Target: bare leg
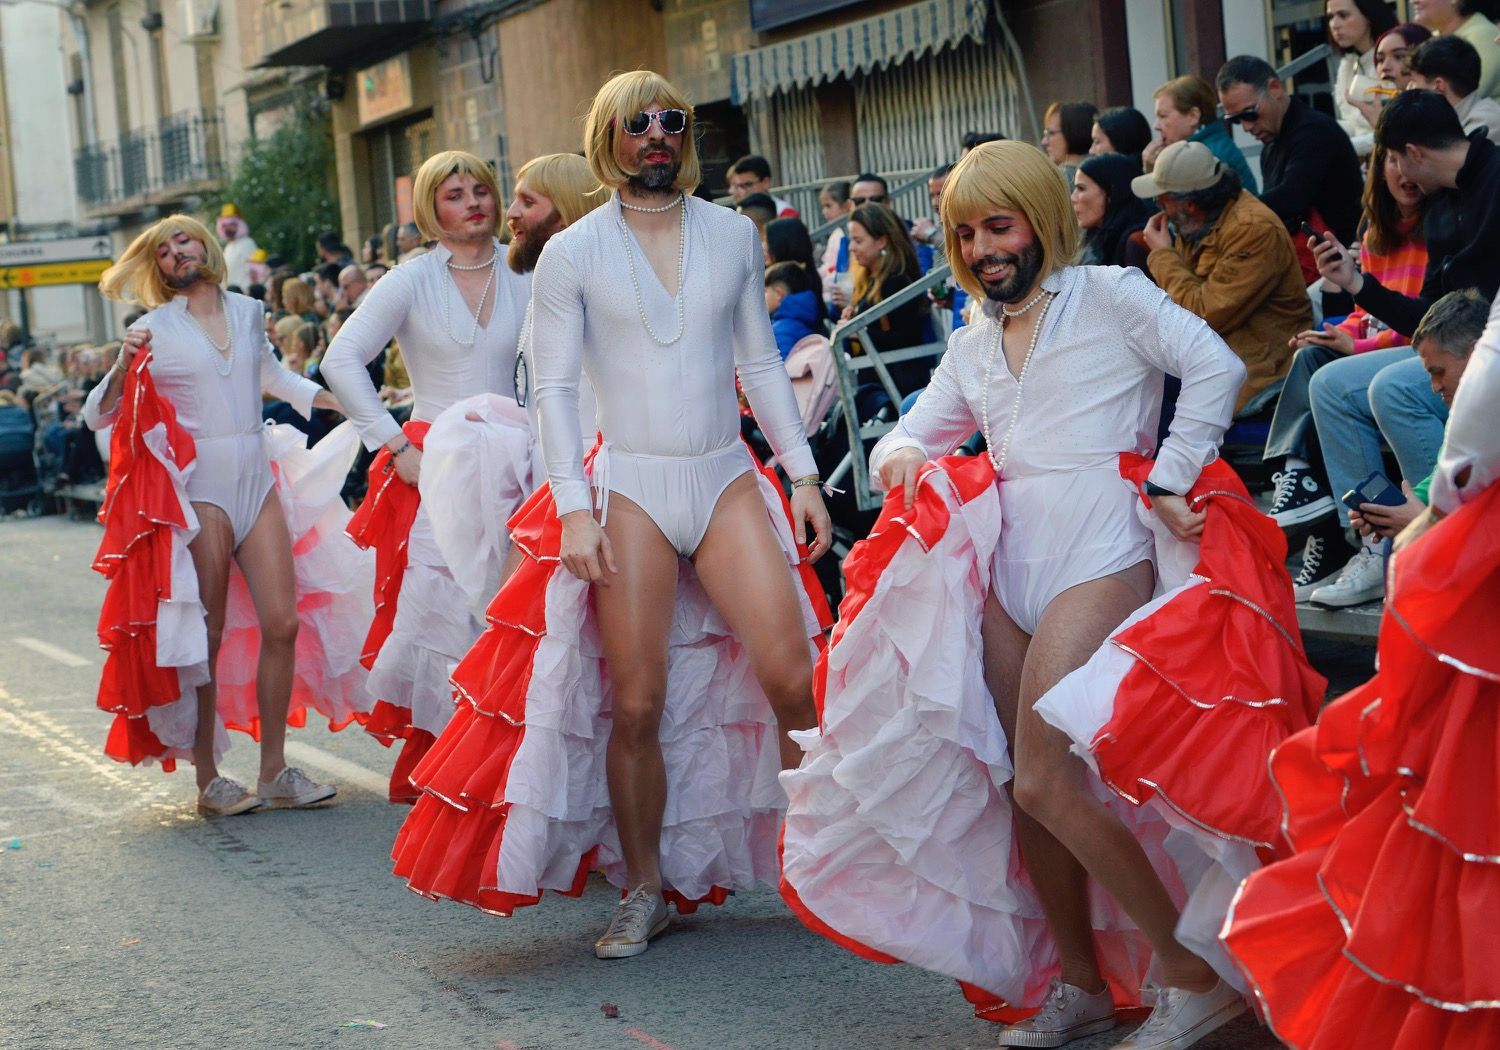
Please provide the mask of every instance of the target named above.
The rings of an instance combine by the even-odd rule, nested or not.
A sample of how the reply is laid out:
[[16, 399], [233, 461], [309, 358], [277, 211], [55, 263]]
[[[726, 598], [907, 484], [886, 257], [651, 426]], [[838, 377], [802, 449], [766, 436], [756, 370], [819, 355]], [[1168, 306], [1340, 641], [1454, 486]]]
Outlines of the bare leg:
[[[1050, 831], [1018, 805], [1014, 815], [1023, 859], [1059, 952], [1062, 981], [1092, 993], [1100, 991], [1105, 983], [1097, 962], [1090, 919], [1086, 870]], [[987, 596], [982, 624], [986, 680], [1011, 747], [1015, 753], [1020, 688], [1031, 642], [992, 595]], [[1014, 793], [1014, 782], [1007, 787]]]
[[644, 885], [658, 893], [661, 887], [660, 838], [668, 783], [658, 734], [666, 696], [668, 639], [675, 605], [678, 554], [649, 516], [637, 504], [612, 491], [606, 530], [619, 572], [593, 591], [601, 639], [612, 688], [612, 727], [606, 755], [608, 787], [631, 889]]
[[1174, 939], [1178, 911], [1137, 840], [1087, 788], [1087, 766], [1069, 751], [1068, 738], [1034, 712], [1034, 703], [1065, 675], [1083, 664], [1125, 617], [1149, 598], [1153, 577], [1150, 562], [1141, 562], [1109, 577], [1076, 586], [1056, 597], [1044, 613], [1027, 654], [1021, 682], [1017, 735], [1015, 799], [1020, 807], [1045, 826], [1122, 907], [1146, 936], [1156, 954], [1166, 984], [1198, 993], [1216, 985], [1217, 977], [1209, 965]]
[[290, 538], [278, 498], [273, 493], [268, 496], [252, 528], [235, 554], [255, 607], [261, 639], [256, 678], [256, 692], [261, 734], [260, 781], [269, 784], [285, 767], [285, 740], [295, 658], [295, 645], [299, 624], [296, 603], [296, 586]]
[[749, 472], [734, 480], [721, 494], [704, 537], [691, 559], [707, 594], [749, 656], [753, 670], [776, 715], [782, 768], [795, 768], [801, 761], [801, 749], [787, 736], [788, 731], [815, 727], [816, 713], [812, 695], [812, 663], [792, 573], [772, 530], [756, 476]]
[[209, 503], [195, 502], [192, 506], [199, 519], [200, 530], [189, 546], [198, 579], [200, 599], [204, 605], [207, 631], [209, 681], [197, 689], [198, 714], [193, 751], [196, 781], [201, 792], [218, 774], [213, 750], [217, 719], [216, 662], [223, 631], [230, 562], [233, 555], [233, 529], [228, 517], [220, 507]]

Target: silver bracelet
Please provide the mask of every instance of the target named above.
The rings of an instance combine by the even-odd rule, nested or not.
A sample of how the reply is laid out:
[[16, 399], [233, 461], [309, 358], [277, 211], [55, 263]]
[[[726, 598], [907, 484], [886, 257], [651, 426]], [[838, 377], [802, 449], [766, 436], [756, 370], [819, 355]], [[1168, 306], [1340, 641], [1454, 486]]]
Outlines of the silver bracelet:
[[413, 447], [410, 440], [408, 439], [404, 441], [402, 446], [390, 453], [393, 459], [404, 453], [406, 451]]
[[821, 479], [815, 475], [794, 480], [791, 486], [793, 490], [803, 487], [817, 487], [821, 485]]

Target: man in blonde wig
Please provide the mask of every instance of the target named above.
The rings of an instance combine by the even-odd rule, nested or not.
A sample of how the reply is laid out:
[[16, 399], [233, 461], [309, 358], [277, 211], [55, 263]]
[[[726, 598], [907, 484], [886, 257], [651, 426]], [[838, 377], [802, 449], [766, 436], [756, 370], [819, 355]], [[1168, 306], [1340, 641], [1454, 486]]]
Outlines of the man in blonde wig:
[[[479, 157], [457, 150], [437, 153], [420, 166], [413, 185], [413, 211], [422, 238], [436, 243], [431, 251], [402, 262], [368, 290], [358, 308], [339, 330], [324, 357], [320, 371], [343, 401], [369, 449], [378, 452], [371, 469], [370, 494], [349, 528], [357, 541], [377, 550], [376, 615], [364, 644], [371, 691], [379, 701], [364, 728], [387, 746], [404, 740], [390, 783], [391, 801], [413, 801], [417, 793], [409, 777], [437, 734], [448, 724], [454, 708], [448, 676], [484, 626], [471, 609], [434, 532], [431, 508], [418, 496], [424, 445], [429, 428], [449, 408], [489, 393], [513, 400], [517, 340], [529, 293], [530, 276], [511, 272], [496, 232], [502, 206], [494, 173]], [[399, 426], [378, 396], [365, 368], [395, 338], [410, 376], [415, 402], [409, 423]], [[473, 536], [489, 532], [480, 522], [505, 522], [509, 509], [480, 502], [496, 486], [471, 484], [455, 502], [436, 509], [468, 518]], [[478, 420], [465, 434], [479, 440]]]
[[[1153, 625], [1210, 592], [1187, 585], [1206, 519], [1220, 544], [1238, 536], [1209, 499], [1244, 489], [1215, 459], [1245, 368], [1218, 336], [1134, 269], [1075, 265], [1078, 232], [1064, 183], [1043, 153], [1026, 143], [1005, 141], [980, 145], [954, 167], [941, 198], [946, 251], [958, 283], [983, 303], [979, 320], [955, 333], [929, 387], [872, 453], [871, 472], [891, 492], [886, 515], [902, 515], [873, 534], [920, 536], [863, 555], [890, 559], [875, 584], [830, 651], [823, 718], [831, 728], [784, 781], [790, 798], [784, 843], [784, 891], [814, 927], [868, 954], [917, 962], [984, 988], [1013, 1008], [1042, 1008], [1003, 1032], [1001, 1045], [1050, 1048], [1113, 1027], [1115, 1002], [1139, 1003], [1148, 960], [1161, 987], [1152, 1020], [1120, 1047], [1185, 1048], [1245, 1008], [1215, 937], [1231, 888], [1256, 855], [1221, 848], [1244, 830], [1197, 816], [1230, 792], [1264, 800], [1269, 731], [1230, 729], [1261, 718], [1253, 696], [1204, 728], [1195, 701], [1147, 705], [1147, 716], [1125, 723], [1120, 661], [1129, 642], [1105, 640], [1169, 586]], [[1155, 746], [1175, 773], [1197, 761], [1218, 775], [1153, 780], [1191, 819], [1141, 806], [1152, 792], [1104, 768], [1093, 750], [1103, 740], [1119, 753]], [[1205, 831], [1199, 852], [1161, 853], [1161, 820]], [[1182, 392], [1168, 437], [1154, 448], [1165, 374], [1182, 377]], [[1284, 568], [1267, 558], [1259, 591], [1292, 608]], [[987, 438], [987, 460], [930, 461], [948, 454], [977, 429]], [[1214, 701], [1232, 691], [1225, 677], [1212, 679]], [[1114, 900], [1090, 903], [1090, 880]]]
[[[768, 323], [759, 238], [748, 219], [689, 195], [700, 179], [691, 105], [677, 89], [656, 73], [637, 71], [612, 77], [595, 96], [585, 126], [586, 163], [609, 197], [546, 241], [534, 274], [530, 340], [540, 437], [550, 487], [512, 520], [526, 558], [490, 605], [490, 628], [454, 675], [457, 688], [471, 700], [432, 753], [448, 755], [396, 842], [397, 871], [418, 891], [504, 914], [536, 901], [544, 888], [578, 894], [595, 866], [626, 892], [596, 948], [598, 958], [635, 957], [668, 923], [668, 900], [684, 911], [777, 876], [775, 837], [783, 802], [775, 772], [800, 754], [785, 732], [813, 727], [812, 658], [821, 631], [797, 546], [813, 528], [812, 557], [827, 549], [830, 527], [792, 390]], [[788, 506], [739, 438], [735, 374], [794, 487]], [[578, 424], [581, 377], [597, 394], [601, 443], [587, 459]], [[682, 635], [703, 632], [712, 636], [695, 653], [674, 655]], [[454, 804], [459, 790], [483, 802]]]

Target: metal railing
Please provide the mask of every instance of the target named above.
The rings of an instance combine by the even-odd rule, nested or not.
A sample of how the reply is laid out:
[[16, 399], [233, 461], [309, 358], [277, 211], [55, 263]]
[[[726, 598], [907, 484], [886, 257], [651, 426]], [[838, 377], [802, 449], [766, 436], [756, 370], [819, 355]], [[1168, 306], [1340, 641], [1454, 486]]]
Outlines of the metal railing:
[[106, 208], [126, 202], [161, 203], [151, 200], [221, 180], [226, 176], [220, 114], [216, 112], [184, 111], [163, 118], [156, 127], [132, 129], [121, 136], [117, 142], [84, 146], [75, 151], [74, 162], [78, 196], [86, 208]]
[[[802, 216], [814, 245], [825, 239], [833, 229], [847, 227], [847, 216], [814, 225], [809, 221], [810, 217], [819, 215], [819, 196], [823, 187], [838, 182], [854, 183], [858, 174], [831, 176], [809, 181], [771, 187], [770, 194], [787, 200]], [[926, 187], [934, 167], [913, 168], [882, 174], [889, 185], [895, 181], [895, 188], [889, 191], [890, 203], [897, 214], [904, 217], [925, 214], [931, 209]], [[731, 196], [720, 196], [714, 202], [731, 207], [735, 205]]]
[[[891, 365], [922, 358], [940, 358], [947, 346], [946, 336], [951, 328], [946, 311], [934, 311], [933, 322], [942, 338], [934, 342], [882, 351], [877, 349], [869, 334], [871, 325], [949, 279], [950, 269], [946, 262], [938, 262], [927, 274], [893, 295], [836, 327], [829, 338], [838, 383], [839, 407], [848, 437], [849, 452], [829, 474], [828, 484], [839, 487], [848, 479], [860, 511], [878, 509], [884, 497], [871, 489], [865, 442], [878, 439], [894, 427], [902, 397], [889, 370]], [[858, 392], [867, 384], [870, 372], [890, 399], [891, 410], [862, 420]], [[851, 340], [858, 342], [864, 353], [851, 355], [847, 347]]]

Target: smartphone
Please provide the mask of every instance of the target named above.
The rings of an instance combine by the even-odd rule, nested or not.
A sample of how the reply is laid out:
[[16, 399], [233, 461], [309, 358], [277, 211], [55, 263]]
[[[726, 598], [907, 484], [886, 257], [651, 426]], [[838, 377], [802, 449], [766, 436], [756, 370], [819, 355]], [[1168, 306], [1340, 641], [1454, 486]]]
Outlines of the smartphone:
[[1386, 506], [1400, 506], [1406, 502], [1406, 495], [1380, 472], [1376, 471], [1342, 497], [1342, 501], [1349, 509], [1359, 511], [1361, 504], [1376, 504]]
[[1323, 234], [1314, 228], [1308, 223], [1304, 221], [1301, 225], [1302, 232], [1316, 242], [1321, 242], [1323, 239]]

